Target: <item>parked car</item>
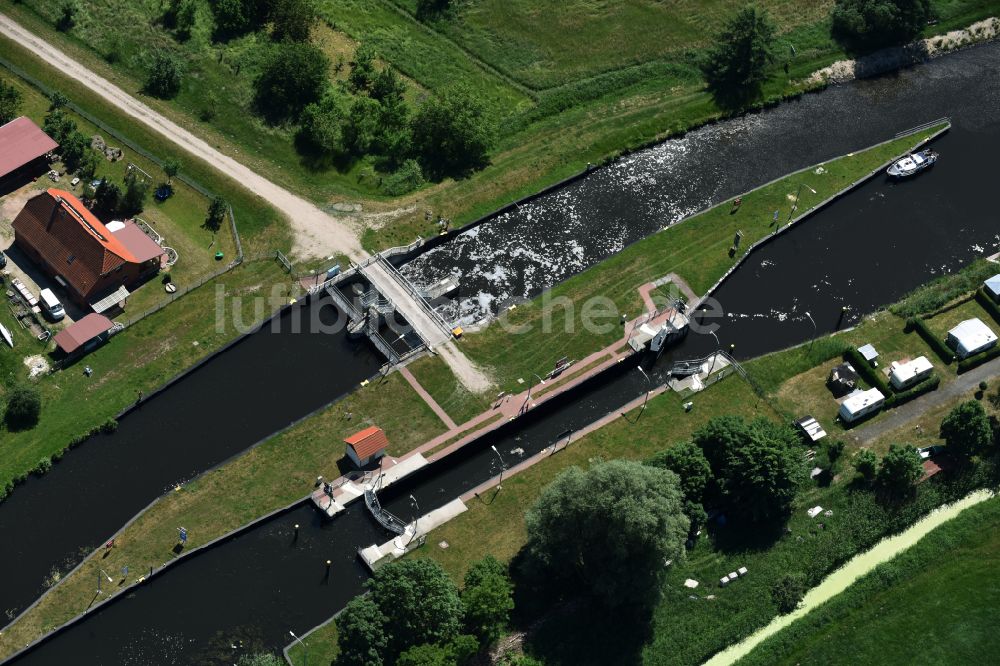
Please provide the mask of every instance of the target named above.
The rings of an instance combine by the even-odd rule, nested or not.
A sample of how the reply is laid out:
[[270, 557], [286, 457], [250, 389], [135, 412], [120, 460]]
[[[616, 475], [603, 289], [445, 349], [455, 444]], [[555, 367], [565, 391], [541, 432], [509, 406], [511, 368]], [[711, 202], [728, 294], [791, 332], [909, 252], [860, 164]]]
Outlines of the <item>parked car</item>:
[[65, 314], [63, 306], [50, 289], [47, 288], [40, 291], [40, 304], [47, 315], [54, 321], [58, 321], [64, 318]]
[[944, 451], [944, 447], [940, 445], [935, 445], [919, 448], [918, 452], [922, 460], [940, 455]]
[[80, 178], [78, 177], [74, 177], [71, 181], [71, 187], [75, 187], [79, 184], [80, 180]]

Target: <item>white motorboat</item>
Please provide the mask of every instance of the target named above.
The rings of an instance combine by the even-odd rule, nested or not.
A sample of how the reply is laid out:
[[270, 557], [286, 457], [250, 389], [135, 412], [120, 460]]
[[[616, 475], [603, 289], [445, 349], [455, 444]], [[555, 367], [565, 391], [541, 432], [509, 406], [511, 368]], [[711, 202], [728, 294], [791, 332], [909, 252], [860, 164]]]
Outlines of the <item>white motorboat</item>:
[[12, 348], [14, 347], [13, 338], [11, 332], [7, 328], [0, 324], [0, 335], [7, 344]]
[[902, 178], [914, 175], [932, 166], [938, 160], [938, 155], [929, 149], [904, 156], [892, 164], [887, 170], [888, 175], [895, 178]]

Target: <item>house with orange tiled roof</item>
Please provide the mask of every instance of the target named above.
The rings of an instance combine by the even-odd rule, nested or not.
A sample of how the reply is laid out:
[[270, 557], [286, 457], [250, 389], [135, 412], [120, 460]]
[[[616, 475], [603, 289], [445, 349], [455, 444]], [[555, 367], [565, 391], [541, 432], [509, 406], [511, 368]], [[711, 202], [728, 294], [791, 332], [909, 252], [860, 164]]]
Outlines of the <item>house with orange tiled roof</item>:
[[383, 430], [376, 426], [371, 426], [345, 439], [347, 457], [359, 468], [363, 467], [383, 456], [388, 445], [388, 440]]
[[164, 257], [164, 250], [131, 221], [113, 223], [114, 231], [104, 224], [71, 193], [51, 188], [29, 200], [12, 223], [15, 234], [15, 244], [67, 291], [71, 298], [83, 307], [101, 311], [122, 305], [129, 291], [157, 273]]

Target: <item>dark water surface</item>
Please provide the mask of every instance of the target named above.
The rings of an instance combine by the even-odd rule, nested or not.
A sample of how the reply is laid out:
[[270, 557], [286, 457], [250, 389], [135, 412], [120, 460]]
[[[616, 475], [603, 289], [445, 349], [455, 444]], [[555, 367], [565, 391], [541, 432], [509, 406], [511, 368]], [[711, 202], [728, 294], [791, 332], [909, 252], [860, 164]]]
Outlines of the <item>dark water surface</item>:
[[[906, 183], [888, 183], [881, 175], [754, 253], [715, 294], [725, 311], [718, 334], [721, 344], [737, 343], [736, 356], [750, 357], [808, 339], [814, 333], [809, 311], [820, 333], [855, 322], [859, 314], [896, 299], [921, 283], [998, 248], [1000, 229], [990, 166], [1000, 146], [997, 92], [1000, 46], [992, 45], [944, 59], [898, 77], [837, 88], [788, 106], [792, 109], [810, 109], [826, 98], [854, 120], [843, 121], [834, 113], [831, 128], [810, 124], [818, 142], [830, 142], [828, 134], [840, 132], [843, 145], [865, 145], [921, 120], [951, 114], [956, 128], [934, 145], [943, 157], [934, 170]], [[289, 641], [288, 631], [303, 632], [330, 616], [360, 589], [366, 573], [355, 557], [356, 549], [391, 538], [368, 517], [363, 503], [356, 503], [331, 523], [321, 523], [311, 507], [301, 506], [174, 567], [120, 601], [108, 605], [21, 658], [16, 663], [155, 664], [232, 663], [246, 647], [277, 650]], [[415, 515], [408, 495], [415, 495], [423, 514], [498, 473], [500, 464], [490, 445], [497, 445], [508, 466], [552, 444], [564, 431], [577, 429], [640, 395], [649, 387], [631, 360], [532, 411], [525, 417], [477, 441], [455, 456], [426, 468], [384, 494], [385, 506], [406, 520]], [[775, 151], [789, 150], [789, 163], [781, 162], [779, 173], [812, 161], [796, 144], [802, 137], [786, 106], [754, 117], [757, 129], [729, 133], [721, 126], [717, 150], [724, 154], [737, 144], [746, 146], [756, 131], [772, 137]], [[654, 382], [663, 380], [670, 360], [701, 356], [717, 347], [714, 337], [693, 333], [649, 370]], [[936, 99], [943, 108], [911, 120], [914, 87]], [[892, 98], [905, 121], [873, 138], [864, 122], [892, 123], [880, 115], [895, 113]], [[737, 192], [770, 177], [766, 172], [747, 173], [740, 169], [733, 176], [749, 183], [734, 187]], [[620, 190], [620, 210], [640, 205]], [[792, 122], [787, 143], [774, 126]], [[538, 202], [556, 209], [559, 193]], [[299, 541], [292, 541], [292, 524], [302, 524]], [[845, 322], [838, 322], [842, 305], [852, 308]], [[326, 558], [335, 562], [328, 580], [324, 576]], [[718, 158], [713, 152], [704, 156], [710, 165]], [[965, 81], [958, 88], [951, 76]], [[633, 427], [644, 434], [641, 420]], [[733, 187], [727, 182], [715, 192]]]
[[[364, 340], [358, 345], [347, 340], [345, 334], [295, 333], [294, 322], [300, 331], [309, 331], [313, 316], [333, 325], [338, 316], [333, 304], [326, 300], [284, 311], [276, 333], [270, 324], [211, 360], [123, 418], [115, 434], [95, 437], [69, 452], [42, 478], [32, 476], [0, 504], [0, 577], [0, 608], [8, 612], [22, 610], [43, 592], [43, 581], [54, 570], [66, 572], [156, 497], [181, 482], [243, 450], [269, 434], [356, 387], [360, 381], [377, 372], [382, 361]], [[65, 372], [82, 372], [82, 363]]]
[[880, 142], [903, 130], [947, 115], [966, 130], [975, 131], [995, 121], [1000, 107], [1000, 45], [990, 44], [940, 58], [896, 75], [839, 86], [786, 103], [768, 111], [709, 126], [625, 158], [555, 192], [498, 216], [418, 257], [400, 270], [415, 283], [426, 286], [454, 272], [460, 277], [460, 297], [454, 305], [438, 308], [447, 318], [467, 325], [495, 313], [504, 305], [530, 298], [644, 237], [695, 212], [795, 170]]

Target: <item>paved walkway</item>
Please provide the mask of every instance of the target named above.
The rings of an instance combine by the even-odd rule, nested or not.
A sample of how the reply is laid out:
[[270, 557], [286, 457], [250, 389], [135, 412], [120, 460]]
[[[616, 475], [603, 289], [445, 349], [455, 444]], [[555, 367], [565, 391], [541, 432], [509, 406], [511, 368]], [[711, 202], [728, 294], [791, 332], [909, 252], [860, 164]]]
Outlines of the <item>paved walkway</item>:
[[458, 426], [445, 411], [423, 387], [406, 367], [401, 367], [400, 373], [417, 393], [442, 421], [450, 431], [454, 431]]
[[980, 381], [992, 379], [1000, 375], [1000, 357], [982, 365], [961, 375], [954, 381], [930, 393], [926, 394], [892, 410], [886, 418], [858, 429], [851, 434], [861, 445], [867, 445], [887, 434], [904, 426], [927, 412], [950, 402], [976, 389]]

